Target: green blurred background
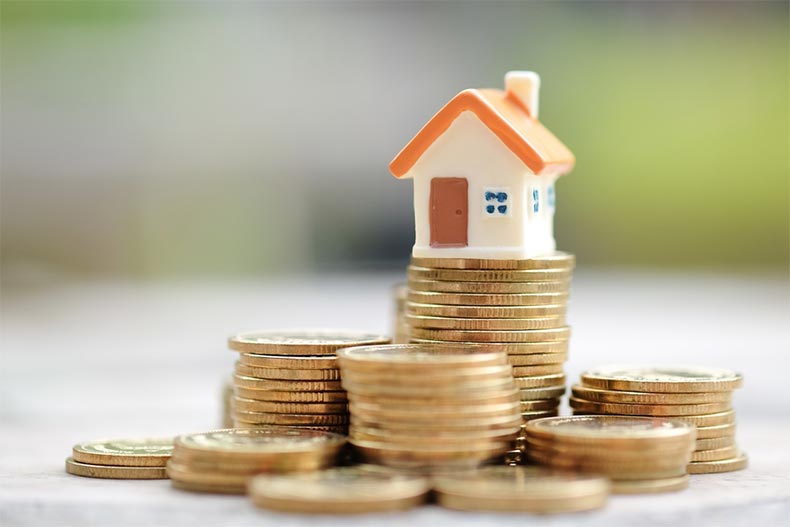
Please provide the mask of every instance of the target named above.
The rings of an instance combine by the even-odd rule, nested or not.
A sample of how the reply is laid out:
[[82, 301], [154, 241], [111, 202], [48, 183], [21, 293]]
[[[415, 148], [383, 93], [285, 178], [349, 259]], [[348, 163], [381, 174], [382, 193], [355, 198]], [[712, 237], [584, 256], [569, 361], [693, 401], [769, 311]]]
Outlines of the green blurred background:
[[560, 248], [577, 254], [581, 266], [696, 268], [748, 272], [788, 272], [788, 204], [788, 2], [774, 2], [224, 2], [3, 2], [0, 109], [2, 118], [2, 270], [5, 284], [51, 274], [148, 277], [259, 275], [274, 271], [404, 267], [413, 241], [410, 182], [395, 180], [387, 171], [388, 162], [437, 109], [466, 87], [501, 87], [505, 71], [531, 68], [542, 75], [541, 120], [576, 153], [578, 167], [558, 184], [557, 240]]

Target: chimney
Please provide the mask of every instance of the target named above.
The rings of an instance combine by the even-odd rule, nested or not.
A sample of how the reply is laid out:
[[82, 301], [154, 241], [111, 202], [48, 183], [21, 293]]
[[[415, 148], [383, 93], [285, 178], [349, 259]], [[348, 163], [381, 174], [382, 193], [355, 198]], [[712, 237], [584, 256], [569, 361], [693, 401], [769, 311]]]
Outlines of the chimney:
[[506, 96], [524, 108], [534, 120], [538, 118], [538, 95], [540, 84], [540, 78], [537, 73], [529, 71], [511, 71], [505, 74], [505, 88]]

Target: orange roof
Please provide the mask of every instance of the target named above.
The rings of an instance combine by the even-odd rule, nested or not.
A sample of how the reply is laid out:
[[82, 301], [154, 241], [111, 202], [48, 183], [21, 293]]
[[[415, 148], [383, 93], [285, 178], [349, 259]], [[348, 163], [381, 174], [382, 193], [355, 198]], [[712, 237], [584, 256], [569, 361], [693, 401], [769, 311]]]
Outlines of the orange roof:
[[469, 89], [461, 92], [451, 100], [436, 114], [427, 123], [393, 160], [389, 166], [391, 173], [398, 178], [403, 177], [419, 159], [432, 143], [447, 130], [455, 119], [464, 111], [472, 111], [534, 174], [541, 174], [548, 168], [552, 168], [563, 174], [571, 170], [575, 162], [575, 158], [568, 148], [538, 121], [532, 118], [524, 105], [517, 98], [506, 95], [505, 91], [494, 89]]

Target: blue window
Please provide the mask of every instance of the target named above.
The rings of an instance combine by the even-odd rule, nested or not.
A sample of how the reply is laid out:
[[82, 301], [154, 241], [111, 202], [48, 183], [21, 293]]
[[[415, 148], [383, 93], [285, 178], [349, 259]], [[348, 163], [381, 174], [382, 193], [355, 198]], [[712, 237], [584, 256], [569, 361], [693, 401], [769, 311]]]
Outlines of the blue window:
[[498, 217], [509, 216], [509, 201], [510, 193], [508, 189], [500, 188], [490, 188], [484, 190], [483, 196], [484, 216], [489, 217]]
[[540, 211], [540, 193], [538, 188], [532, 188], [531, 190], [532, 212], [537, 215]]
[[553, 184], [548, 186], [547, 191], [547, 200], [548, 206], [552, 211], [555, 207], [555, 191], [554, 186]]

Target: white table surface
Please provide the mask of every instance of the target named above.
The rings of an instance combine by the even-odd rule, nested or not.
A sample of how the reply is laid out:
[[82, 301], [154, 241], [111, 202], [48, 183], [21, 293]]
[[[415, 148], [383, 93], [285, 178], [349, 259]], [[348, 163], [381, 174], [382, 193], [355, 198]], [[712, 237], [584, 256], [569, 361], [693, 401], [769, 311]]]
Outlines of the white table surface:
[[520, 515], [461, 513], [428, 506], [404, 513], [350, 517], [282, 515], [255, 509], [244, 497], [195, 494], [173, 490], [166, 481], [114, 481], [69, 476], [62, 465], [73, 443], [91, 438], [169, 435], [215, 428], [220, 422], [220, 387], [232, 368], [233, 354], [225, 349], [225, 335], [244, 329], [309, 326], [389, 331], [391, 312], [390, 286], [399, 275], [328, 275], [320, 277], [284, 277], [255, 282], [208, 281], [141, 283], [112, 281], [56, 283], [24, 288], [5, 283], [2, 293], [2, 357], [0, 377], [0, 525], [399, 525], [652, 525], [787, 525], [790, 520], [790, 389], [790, 296], [785, 278], [577, 271], [569, 317], [574, 329], [568, 371], [571, 380], [587, 367], [612, 362], [701, 364], [734, 368], [744, 373], [746, 384], [735, 396], [739, 443], [750, 456], [751, 468], [741, 472], [693, 477], [690, 488], [682, 493], [613, 497], [605, 509], [590, 513], [542, 517]]

